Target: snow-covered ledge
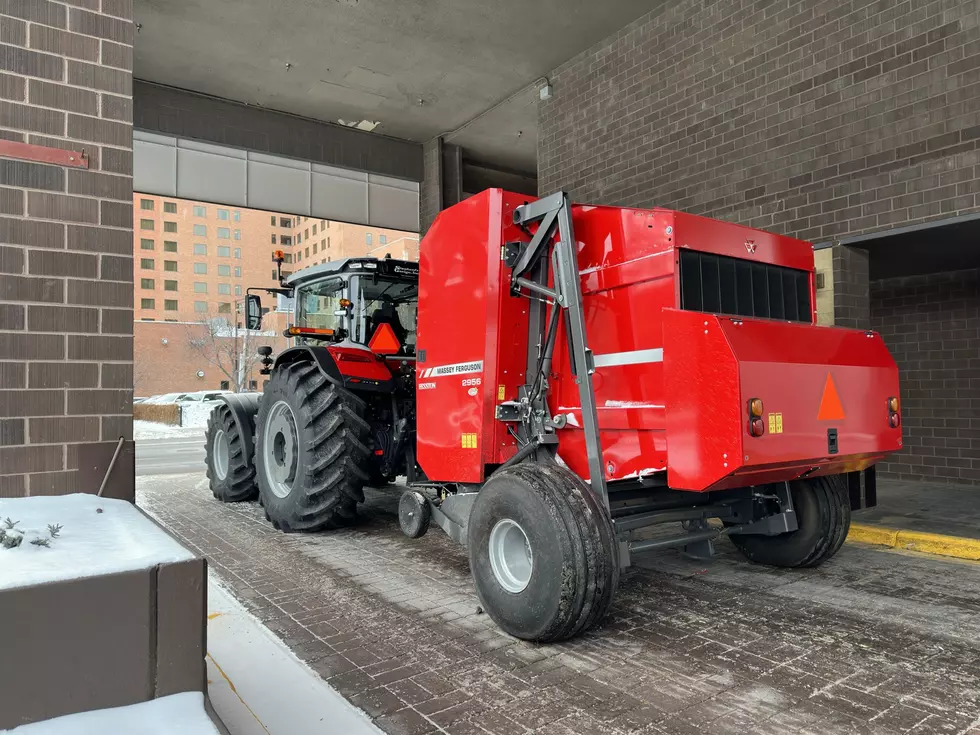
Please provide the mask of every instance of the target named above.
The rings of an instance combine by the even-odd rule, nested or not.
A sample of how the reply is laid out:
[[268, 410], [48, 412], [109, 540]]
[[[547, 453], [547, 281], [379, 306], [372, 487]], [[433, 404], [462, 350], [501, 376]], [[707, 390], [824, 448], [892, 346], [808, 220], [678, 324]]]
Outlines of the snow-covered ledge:
[[205, 692], [206, 569], [204, 560], [196, 557], [134, 506], [126, 501], [80, 495], [0, 499], [0, 729], [76, 713], [135, 704], [183, 692]]

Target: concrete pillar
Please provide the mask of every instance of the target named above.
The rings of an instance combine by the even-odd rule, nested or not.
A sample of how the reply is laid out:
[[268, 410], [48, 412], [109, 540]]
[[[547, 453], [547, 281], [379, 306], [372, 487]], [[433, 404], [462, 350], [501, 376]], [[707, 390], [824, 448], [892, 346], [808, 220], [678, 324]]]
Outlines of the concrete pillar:
[[833, 289], [834, 323], [837, 326], [866, 329], [871, 328], [869, 275], [869, 255], [867, 250], [857, 247], [837, 245], [833, 247]]
[[458, 146], [444, 142], [443, 137], [437, 137], [423, 145], [423, 155], [424, 177], [420, 187], [420, 234], [424, 235], [434, 220], [439, 211], [449, 207], [463, 199], [463, 176], [462, 149]]
[[[133, 499], [132, 407], [133, 319], [132, 95], [133, 13], [131, 0], [88, 0], [67, 4], [41, 0], [0, 4], [0, 148], [0, 497], [98, 491], [120, 437], [126, 442], [106, 486], [106, 496]], [[74, 152], [74, 162], [58, 156], [64, 151]], [[74, 166], [84, 157], [88, 167]]]

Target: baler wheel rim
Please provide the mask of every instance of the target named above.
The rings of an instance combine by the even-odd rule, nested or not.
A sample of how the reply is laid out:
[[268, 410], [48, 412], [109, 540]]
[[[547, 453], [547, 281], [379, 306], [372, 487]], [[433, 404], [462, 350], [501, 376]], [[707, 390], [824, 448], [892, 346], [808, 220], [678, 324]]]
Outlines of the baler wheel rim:
[[497, 581], [505, 591], [516, 594], [524, 590], [530, 581], [533, 571], [533, 553], [526, 533], [519, 523], [509, 518], [505, 518], [498, 521], [491, 531], [488, 541], [488, 550], [491, 567]]

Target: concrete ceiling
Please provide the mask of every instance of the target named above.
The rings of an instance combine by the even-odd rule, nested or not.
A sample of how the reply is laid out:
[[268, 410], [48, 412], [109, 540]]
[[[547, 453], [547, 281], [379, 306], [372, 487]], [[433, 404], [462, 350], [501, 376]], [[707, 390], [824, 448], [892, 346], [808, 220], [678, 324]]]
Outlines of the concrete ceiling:
[[326, 121], [380, 121], [376, 133], [422, 142], [466, 125], [449, 139], [485, 162], [531, 172], [535, 170], [537, 88], [523, 89], [569, 58], [627, 24], [651, 7], [649, 0], [315, 0], [135, 0], [135, 19], [141, 26], [135, 42], [135, 74], [137, 78]]

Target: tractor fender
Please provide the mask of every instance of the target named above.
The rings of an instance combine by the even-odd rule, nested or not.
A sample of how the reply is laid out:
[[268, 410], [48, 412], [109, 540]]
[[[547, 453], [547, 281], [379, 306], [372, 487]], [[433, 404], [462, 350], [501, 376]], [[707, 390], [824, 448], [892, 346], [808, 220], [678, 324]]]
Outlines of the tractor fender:
[[[352, 347], [350, 343], [327, 346], [298, 345], [285, 350], [277, 356], [275, 367], [302, 361], [310, 361], [316, 364], [325, 378], [330, 382], [351, 391], [364, 391], [378, 393], [393, 393], [395, 388], [395, 382], [389, 370], [383, 363], [378, 361], [372, 352], [362, 347]], [[365, 356], [370, 356], [370, 360], [365, 360]]]
[[232, 415], [241, 437], [245, 455], [245, 465], [254, 465], [254, 446], [255, 420], [262, 394], [227, 394], [221, 396], [220, 400], [230, 408]]

